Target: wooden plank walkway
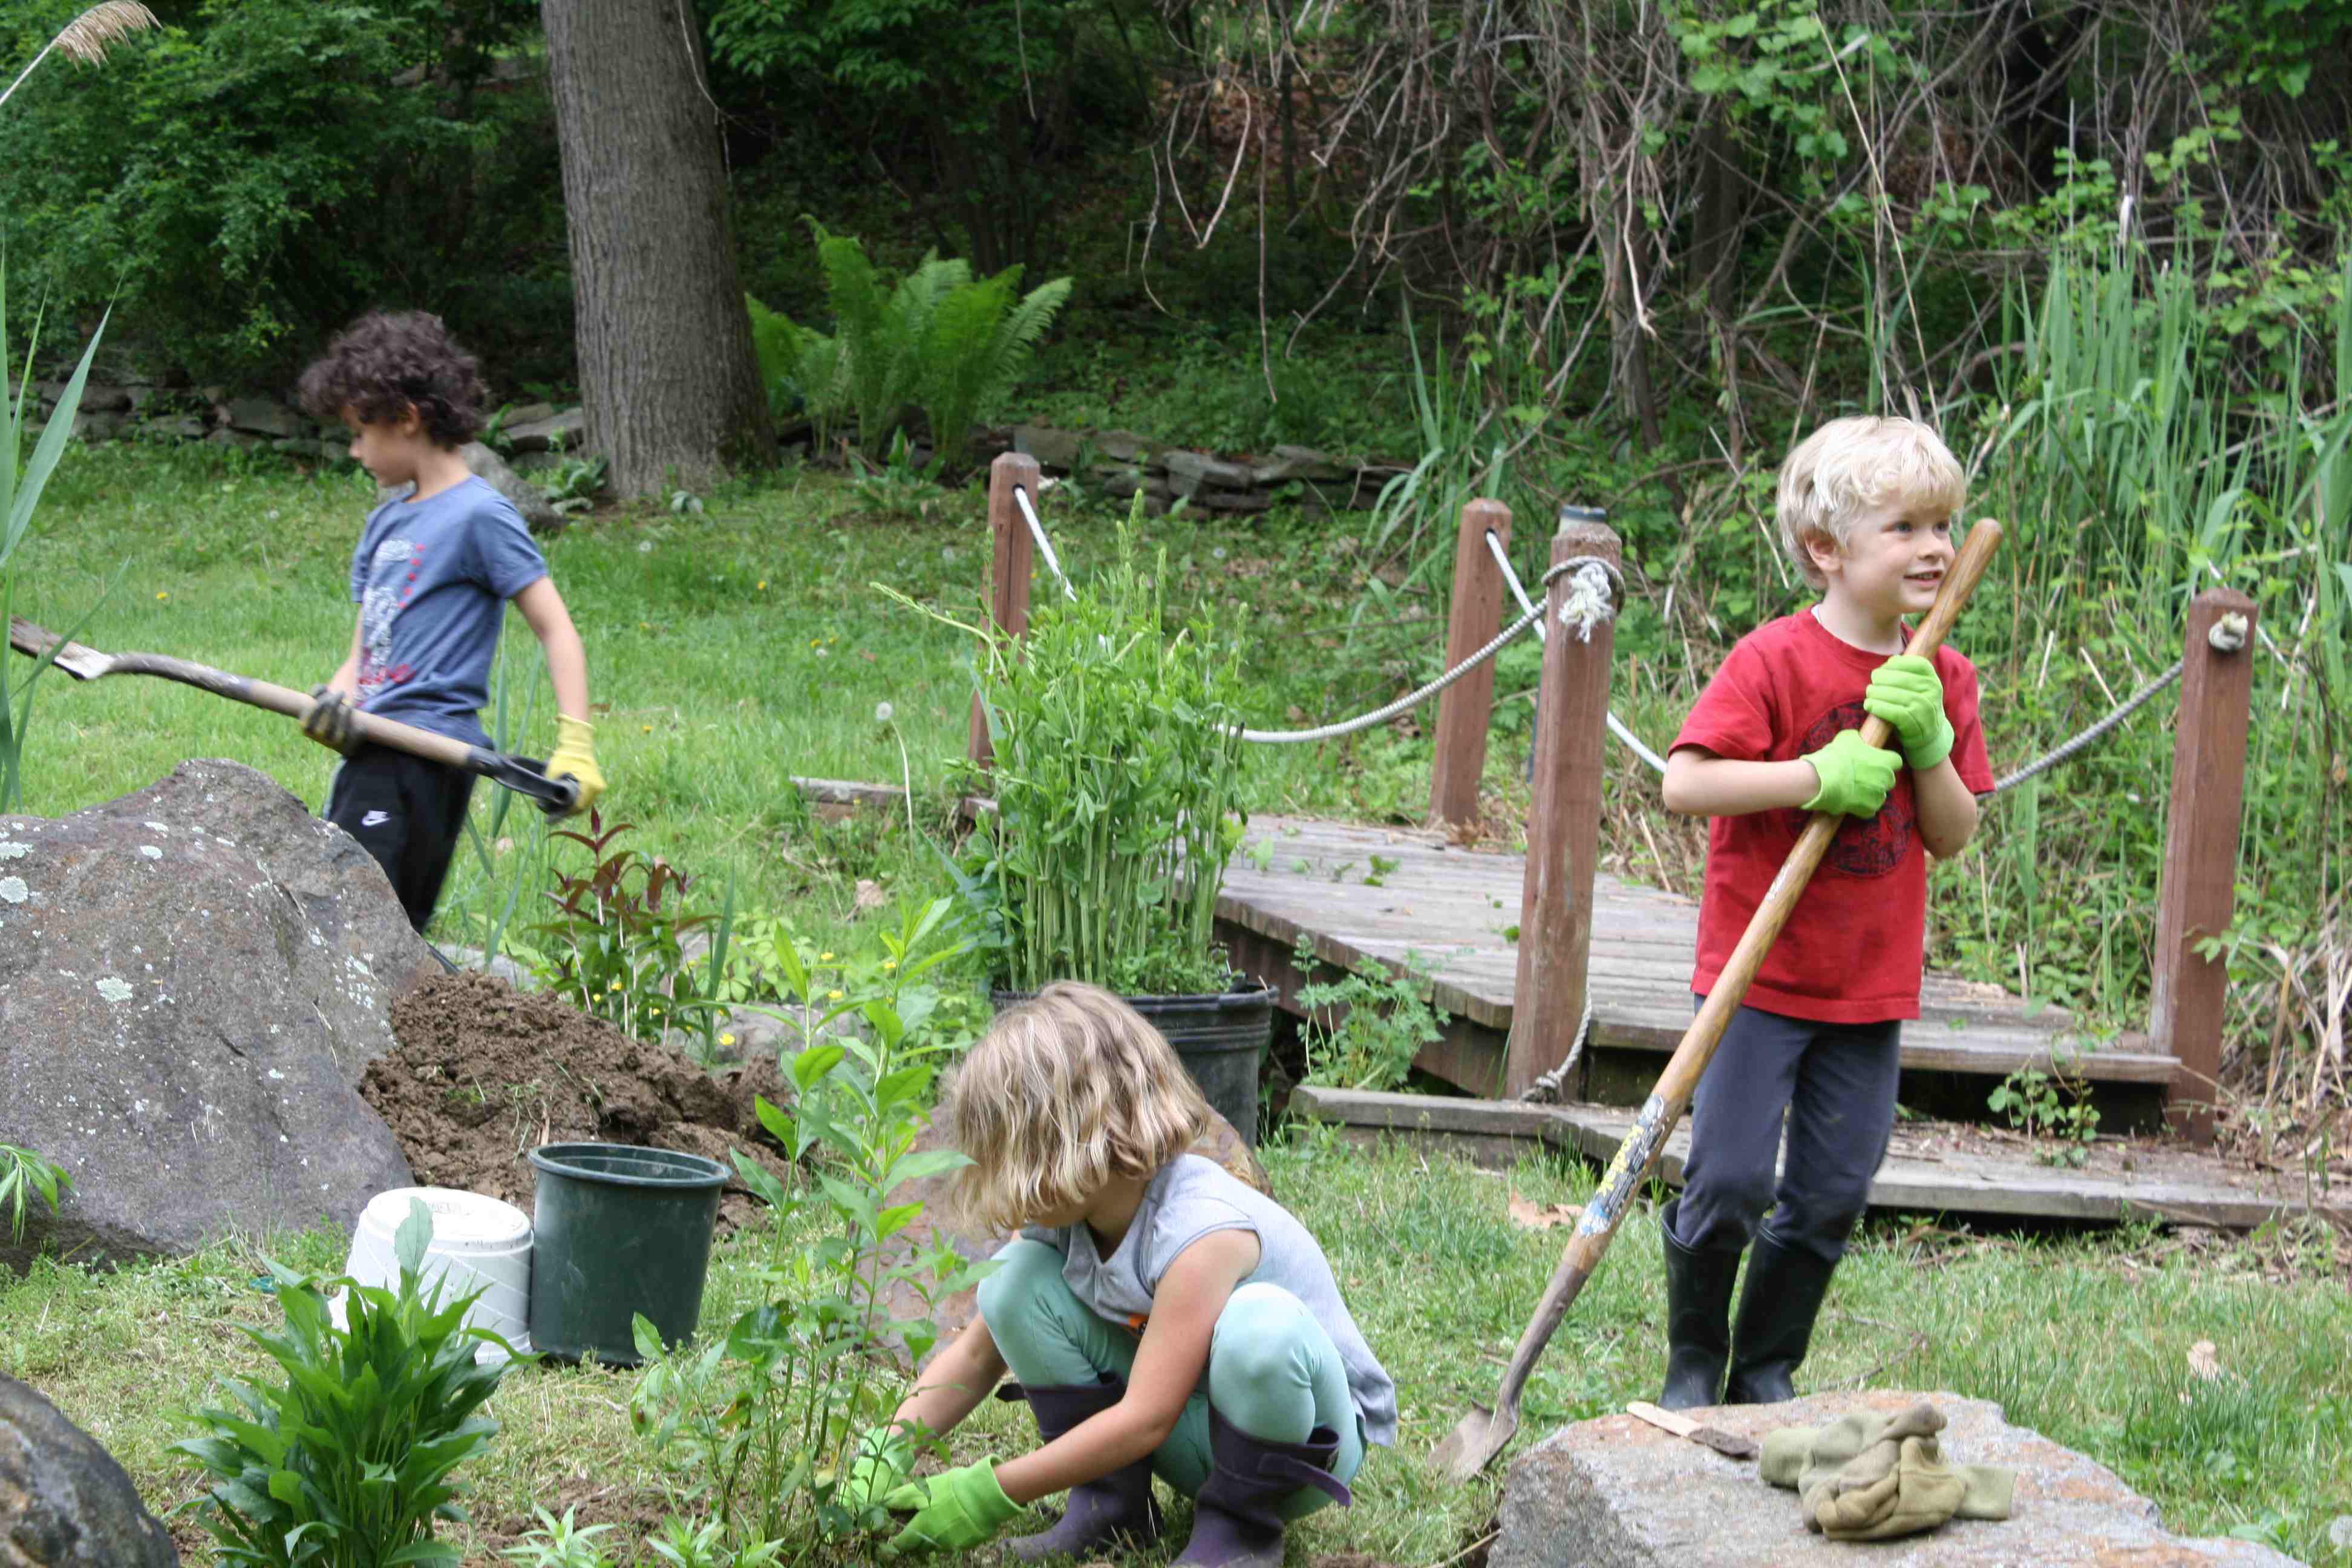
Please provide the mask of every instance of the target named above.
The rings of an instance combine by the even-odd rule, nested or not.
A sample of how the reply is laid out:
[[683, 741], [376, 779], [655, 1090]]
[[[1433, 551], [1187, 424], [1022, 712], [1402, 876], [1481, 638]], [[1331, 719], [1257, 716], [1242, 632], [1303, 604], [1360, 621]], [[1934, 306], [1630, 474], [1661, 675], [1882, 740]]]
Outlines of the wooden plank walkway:
[[[1258, 816], [1228, 868], [1219, 910], [1222, 931], [1246, 968], [1277, 980], [1289, 1004], [1297, 981], [1288, 956], [1304, 935], [1323, 961], [1353, 966], [1372, 959], [1399, 966], [1414, 952], [1433, 971], [1436, 1005], [1455, 1017], [1445, 1041], [1423, 1054], [1423, 1067], [1475, 1093], [1491, 1093], [1499, 1079], [1502, 1047], [1511, 1025], [1517, 951], [1507, 931], [1519, 925], [1524, 856], [1462, 848], [1435, 832]], [[1637, 1101], [1688, 1026], [1696, 900], [1597, 877], [1589, 977], [1594, 1012], [1591, 1075], [1571, 1088], [1582, 1098]], [[2171, 1058], [2146, 1051], [2144, 1036], [2103, 1042], [2070, 1036], [2066, 1016], [2053, 1008], [2033, 1014], [2003, 989], [1930, 973], [1923, 986], [1921, 1020], [1906, 1026], [1903, 1057], [1906, 1072], [2005, 1076], [2028, 1061], [2048, 1068], [2053, 1049], [2064, 1051], [2079, 1075], [2154, 1106], [2176, 1070]]]
[[[1874, 1182], [1869, 1201], [1874, 1209], [2105, 1221], [2146, 1217], [2180, 1224], [2243, 1228], [2314, 1207], [2352, 1226], [2352, 1207], [2312, 1203], [2283, 1174], [2256, 1175], [2225, 1166], [2218, 1158], [2167, 1141], [2101, 1139], [2081, 1169], [2044, 1164], [2029, 1141], [2007, 1131], [1940, 1122], [1898, 1123], [1888, 1157]], [[1397, 1135], [1432, 1142], [1492, 1169], [1509, 1165], [1536, 1142], [1604, 1163], [1613, 1154], [1633, 1118], [1622, 1108], [1574, 1105], [1551, 1107], [1405, 1094], [1383, 1094], [1301, 1086], [1291, 1092], [1293, 1112], [1344, 1127], [1351, 1141], [1365, 1143]], [[1671, 1134], [1659, 1172], [1670, 1185], [1680, 1186], [1690, 1138], [1687, 1121]]]

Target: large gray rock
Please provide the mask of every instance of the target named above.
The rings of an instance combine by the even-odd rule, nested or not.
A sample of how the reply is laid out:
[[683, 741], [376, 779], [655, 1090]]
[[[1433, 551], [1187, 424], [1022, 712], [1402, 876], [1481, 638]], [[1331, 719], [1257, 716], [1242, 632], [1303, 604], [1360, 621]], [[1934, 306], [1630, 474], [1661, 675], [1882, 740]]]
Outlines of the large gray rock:
[[2084, 1568], [2129, 1563], [2154, 1568], [2293, 1568], [2294, 1560], [2260, 1543], [2221, 1539], [2183, 1540], [2164, 1532], [2155, 1506], [2095, 1461], [2004, 1420], [1999, 1405], [1943, 1393], [1864, 1391], [1818, 1395], [1774, 1406], [1732, 1406], [1687, 1413], [1711, 1426], [1757, 1439], [1780, 1426], [1820, 1425], [1855, 1409], [1894, 1415], [1924, 1398], [1935, 1404], [1950, 1423], [1938, 1437], [1948, 1463], [2011, 1466], [2019, 1472], [2012, 1518], [2003, 1521], [1952, 1521], [1931, 1533], [1866, 1544], [1834, 1542], [1805, 1530], [1796, 1494], [1762, 1482], [1754, 1461], [1734, 1461], [1624, 1415], [1570, 1425], [1520, 1456], [1510, 1469], [1489, 1568], [1847, 1568], [1864, 1558], [1885, 1568]]
[[226, 403], [226, 423], [233, 429], [275, 438], [292, 438], [308, 434], [310, 423], [292, 409], [268, 397], [237, 397]]
[[497, 453], [480, 442], [469, 442], [460, 450], [472, 472], [496, 489], [514, 505], [532, 534], [550, 535], [561, 533], [567, 525], [567, 518], [556, 510], [545, 491], [516, 473]]
[[0, 815], [0, 1142], [35, 1149], [64, 1166], [73, 1182], [54, 1219], [37, 1199], [21, 1245], [0, 1231], [0, 1266], [19, 1266], [41, 1247], [81, 1261], [190, 1251], [231, 1231], [255, 1234], [355, 1220], [369, 1196], [412, 1179], [392, 1133], [355, 1091], [367, 1063], [391, 1047], [390, 995], [436, 962], [410, 929], [383, 872], [363, 849], [264, 774], [231, 762], [187, 762], [157, 785], [61, 819]]
[[128, 1475], [103, 1447], [63, 1415], [41, 1394], [14, 1378], [0, 1374], [0, 1563], [25, 1568], [176, 1568], [180, 1556], [166, 1529], [146, 1510]]
[[564, 453], [576, 456], [583, 451], [585, 442], [584, 410], [576, 408], [525, 420], [518, 412], [502, 429], [512, 450], [518, 453], [551, 450], [560, 444]]
[[[459, 451], [471, 472], [493, 487], [514, 506], [532, 533], [545, 535], [562, 533], [569, 520], [556, 510], [545, 491], [516, 472], [513, 467], [490, 447], [478, 441], [466, 444]], [[407, 495], [415, 487], [405, 484], [377, 487], [378, 503]]]

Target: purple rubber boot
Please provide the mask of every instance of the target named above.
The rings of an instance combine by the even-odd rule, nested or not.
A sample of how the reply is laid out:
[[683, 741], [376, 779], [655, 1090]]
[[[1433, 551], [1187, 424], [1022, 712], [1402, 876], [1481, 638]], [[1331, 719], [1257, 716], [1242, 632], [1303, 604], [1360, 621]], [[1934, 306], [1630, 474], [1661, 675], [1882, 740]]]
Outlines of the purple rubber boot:
[[[1162, 1521], [1153, 1494], [1151, 1463], [1148, 1458], [1068, 1489], [1064, 1518], [1046, 1531], [1011, 1540], [1009, 1549], [1016, 1558], [1030, 1563], [1058, 1554], [1081, 1555], [1116, 1536], [1144, 1546], [1159, 1537]], [[1049, 1443], [1099, 1413], [1118, 1404], [1127, 1391], [1124, 1383], [1110, 1381], [1089, 1385], [1029, 1386], [1024, 1393], [1037, 1423], [1041, 1443]]]
[[1318, 1488], [1344, 1507], [1352, 1503], [1349, 1488], [1329, 1472], [1340, 1447], [1337, 1434], [1328, 1427], [1315, 1427], [1305, 1444], [1276, 1443], [1254, 1437], [1234, 1426], [1211, 1407], [1212, 1474], [1200, 1491], [1192, 1535], [1175, 1563], [1198, 1568], [1278, 1568], [1283, 1561], [1286, 1521], [1276, 1509], [1283, 1500], [1303, 1487]]

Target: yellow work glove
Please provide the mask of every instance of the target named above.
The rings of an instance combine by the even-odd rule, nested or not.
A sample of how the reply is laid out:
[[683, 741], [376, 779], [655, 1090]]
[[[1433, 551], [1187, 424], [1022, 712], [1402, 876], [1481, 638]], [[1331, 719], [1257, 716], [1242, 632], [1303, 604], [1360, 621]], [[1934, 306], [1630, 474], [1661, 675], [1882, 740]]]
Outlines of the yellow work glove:
[[577, 800], [566, 816], [586, 812], [605, 791], [605, 781], [593, 755], [593, 726], [587, 721], [568, 716], [558, 716], [559, 744], [547, 760], [543, 773], [551, 779], [571, 776], [578, 781], [579, 790]]

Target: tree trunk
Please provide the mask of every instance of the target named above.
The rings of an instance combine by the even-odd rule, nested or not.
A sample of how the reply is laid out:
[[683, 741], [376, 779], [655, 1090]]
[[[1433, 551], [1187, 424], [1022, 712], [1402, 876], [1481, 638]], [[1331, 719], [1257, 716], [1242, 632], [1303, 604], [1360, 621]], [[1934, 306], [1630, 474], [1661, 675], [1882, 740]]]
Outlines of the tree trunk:
[[698, 36], [681, 26], [681, 12], [664, 0], [546, 0], [543, 12], [560, 144], [575, 301], [575, 337], [588, 446], [609, 458], [609, 482], [618, 494], [644, 494], [669, 483], [703, 489], [731, 467], [772, 454], [772, 426], [752, 347], [730, 227], [717, 118], [705, 87]]

